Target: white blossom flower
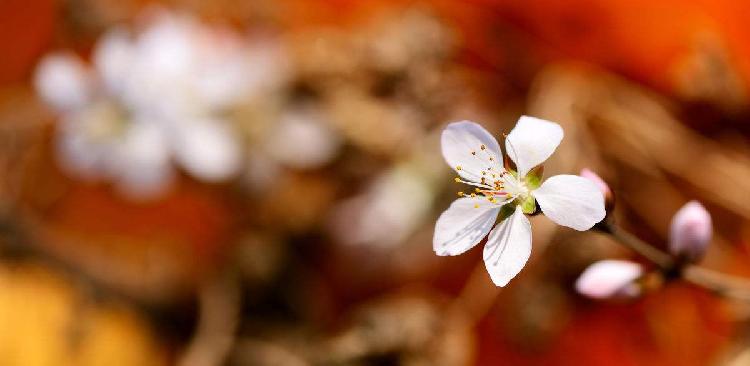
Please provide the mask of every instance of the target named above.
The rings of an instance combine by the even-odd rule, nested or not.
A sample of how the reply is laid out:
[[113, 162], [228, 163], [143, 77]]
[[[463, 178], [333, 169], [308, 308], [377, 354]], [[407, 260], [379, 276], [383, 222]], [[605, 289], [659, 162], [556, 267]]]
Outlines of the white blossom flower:
[[643, 268], [638, 264], [633, 262], [621, 260], [602, 260], [591, 265], [580, 275], [575, 284], [576, 290], [581, 294], [595, 299], [616, 298], [624, 299], [638, 296], [641, 292], [641, 288], [636, 282], [643, 274]]
[[40, 96], [61, 114], [56, 140], [58, 159], [65, 170], [87, 179], [110, 178], [120, 190], [134, 196], [158, 195], [168, 187], [174, 175], [172, 163], [176, 163], [197, 179], [210, 182], [225, 180], [234, 176], [243, 165], [243, 150], [238, 136], [227, 118], [229, 108], [279, 86], [284, 80], [283, 55], [268, 39], [255, 42], [225, 27], [204, 25], [191, 16], [154, 8], [145, 26], [136, 33], [122, 27], [113, 28], [102, 36], [94, 47], [91, 67], [69, 52], [54, 53], [45, 57], [39, 64], [35, 77], [35, 85]]
[[690, 262], [696, 262], [703, 256], [712, 237], [712, 220], [710, 215], [706, 209], [697, 201], [691, 201], [684, 205], [674, 216], [671, 222], [669, 242], [669, 249], [672, 254], [685, 259]]
[[[441, 141], [443, 155], [448, 164], [455, 169], [459, 176], [456, 180], [474, 187], [474, 191], [468, 194], [459, 192], [459, 197], [438, 219], [433, 240], [433, 248], [438, 255], [458, 255], [473, 247], [489, 234], [484, 251], [484, 262], [493, 282], [498, 286], [504, 286], [519, 273], [529, 258], [531, 251], [531, 225], [525, 214], [535, 213], [537, 204], [544, 214], [558, 224], [582, 231], [589, 229], [605, 217], [604, 199], [598, 187], [587, 179], [573, 175], [556, 175], [541, 183], [541, 169], [537, 169], [554, 151], [562, 140], [563, 131], [559, 124], [523, 115], [505, 140], [506, 155], [516, 164], [516, 170], [503, 168], [503, 154], [497, 141], [483, 128], [474, 122], [464, 121], [449, 124], [443, 132]], [[500, 223], [492, 229], [499, 215]]]

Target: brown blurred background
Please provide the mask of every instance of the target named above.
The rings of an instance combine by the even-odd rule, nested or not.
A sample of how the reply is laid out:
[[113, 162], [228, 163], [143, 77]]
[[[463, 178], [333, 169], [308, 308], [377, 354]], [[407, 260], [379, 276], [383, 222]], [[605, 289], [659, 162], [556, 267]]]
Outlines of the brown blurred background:
[[[497, 136], [509, 131], [522, 113], [556, 121], [565, 128], [565, 139], [545, 168], [548, 175], [590, 167], [606, 179], [617, 195], [616, 220], [652, 244], [663, 247], [672, 214], [689, 199], [702, 201], [714, 217], [715, 237], [704, 264], [726, 272], [750, 276], [750, 199], [750, 3], [738, 0], [550, 0], [520, 1], [288, 0], [228, 1], [0, 0], [0, 365], [750, 365], [750, 307], [717, 298], [686, 285], [674, 284], [630, 303], [592, 302], [574, 293], [572, 283], [586, 266], [599, 258], [638, 258], [603, 236], [556, 227], [542, 216], [534, 218], [534, 248], [529, 265], [506, 288], [496, 289], [484, 272], [479, 249], [458, 257], [436, 257], [431, 244], [435, 220], [459, 190], [441, 156], [438, 135], [447, 122], [463, 119], [478, 121]], [[240, 54], [240, 75], [260, 86], [207, 113], [232, 134], [210, 141], [177, 118], [178, 128], [195, 143], [176, 144], [163, 169], [171, 177], [154, 194], [140, 195], [122, 189], [122, 181], [146, 174], [140, 168], [84, 176], [66, 167], [59, 148], [66, 126], [79, 120], [40, 97], [40, 60], [63, 50], [94, 71], [98, 44], [110, 30], [124, 28], [135, 40], [161, 19], [156, 14], [173, 14], [196, 26], [183, 37], [201, 44], [210, 65], [218, 53]], [[217, 162], [200, 159], [226, 147], [231, 141], [232, 171], [219, 179], [203, 174]], [[83, 109], [97, 111], [102, 97], [129, 127], [135, 112], [100, 90]], [[149, 107], [160, 108], [181, 84], [158, 90]], [[106, 122], [102, 114], [86, 115], [92, 127]], [[107, 157], [109, 149], [85, 151], [85, 157]], [[135, 95], [152, 86], [134, 83]]]

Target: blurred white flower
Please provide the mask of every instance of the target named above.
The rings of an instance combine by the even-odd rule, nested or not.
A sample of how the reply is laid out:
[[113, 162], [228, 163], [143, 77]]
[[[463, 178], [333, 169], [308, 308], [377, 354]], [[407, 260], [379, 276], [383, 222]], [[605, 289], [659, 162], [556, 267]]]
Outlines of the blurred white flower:
[[582, 273], [575, 283], [575, 287], [578, 292], [586, 296], [597, 299], [614, 298], [621, 298], [619, 299], [638, 297], [641, 293], [641, 287], [635, 282], [643, 275], [643, 269], [639, 264], [627, 261], [619, 260], [602, 260], [591, 265]]
[[674, 216], [671, 222], [669, 244], [669, 250], [674, 255], [690, 262], [696, 262], [702, 258], [712, 238], [712, 220], [710, 215], [706, 209], [697, 201], [691, 201], [684, 205]]
[[[517, 167], [517, 171], [507, 170], [502, 166], [503, 156], [498, 143], [486, 130], [476, 123], [467, 121], [450, 123], [443, 132], [441, 139], [443, 155], [447, 163], [454, 168], [460, 177], [455, 180], [475, 187], [475, 192], [468, 194], [459, 193], [460, 197], [441, 215], [437, 222], [432, 246], [438, 255], [458, 255], [473, 247], [489, 234], [484, 251], [485, 265], [494, 283], [499, 286], [504, 286], [519, 273], [529, 258], [531, 251], [531, 226], [524, 214], [535, 213], [537, 203], [545, 215], [558, 224], [582, 231], [589, 229], [605, 217], [604, 199], [598, 187], [587, 179], [573, 175], [556, 175], [541, 183], [540, 173], [532, 170], [540, 165], [551, 155], [562, 140], [563, 132], [559, 124], [523, 115], [505, 140], [507, 154]], [[492, 229], [499, 215], [502, 221], [496, 228]]]
[[333, 223], [334, 233], [339, 241], [352, 245], [367, 245], [373, 247], [392, 248], [401, 243], [420, 225], [426, 220], [432, 204], [433, 190], [428, 180], [406, 164], [382, 175], [365, 193], [341, 203], [334, 212]]
[[279, 48], [269, 40], [252, 41], [226, 27], [208, 26], [187, 15], [174, 13], [159, 8], [152, 11], [146, 26], [136, 33], [119, 26], [104, 34], [94, 47], [91, 70], [77, 57], [68, 53], [50, 54], [41, 61], [36, 72], [35, 85], [41, 97], [62, 114], [57, 140], [59, 159], [64, 169], [85, 178], [105, 178], [114, 180], [116, 186], [126, 193], [139, 196], [156, 195], [168, 187], [174, 174], [170, 163], [175, 162], [196, 179], [213, 182], [231, 179], [242, 167], [243, 149], [230, 121], [226, 120], [228, 109], [252, 97], [261, 96], [285, 80], [284, 58]]
[[323, 113], [310, 107], [291, 108], [283, 113], [280, 119], [269, 134], [265, 144], [269, 155], [281, 163], [293, 168], [304, 169], [311, 169], [320, 167], [331, 161], [338, 151], [341, 143], [341, 138], [324, 119]]

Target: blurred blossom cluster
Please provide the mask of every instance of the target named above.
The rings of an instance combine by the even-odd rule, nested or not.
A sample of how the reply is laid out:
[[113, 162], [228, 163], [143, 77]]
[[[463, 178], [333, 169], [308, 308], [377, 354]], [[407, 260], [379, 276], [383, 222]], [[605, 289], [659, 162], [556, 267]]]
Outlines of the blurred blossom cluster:
[[251, 101], [279, 91], [286, 79], [285, 60], [283, 53], [271, 39], [252, 39], [225, 26], [203, 24], [190, 15], [170, 12], [163, 9], [153, 9], [144, 15], [140, 27], [117, 26], [103, 34], [94, 47], [89, 65], [68, 50], [47, 55], [40, 63], [36, 72], [35, 85], [41, 97], [61, 114], [56, 140], [59, 161], [67, 171], [85, 178], [105, 177], [114, 181], [122, 192], [135, 197], [147, 197], [162, 194], [174, 178], [173, 163], [199, 180], [210, 182], [224, 181], [238, 175], [245, 163], [245, 152], [232, 111]]

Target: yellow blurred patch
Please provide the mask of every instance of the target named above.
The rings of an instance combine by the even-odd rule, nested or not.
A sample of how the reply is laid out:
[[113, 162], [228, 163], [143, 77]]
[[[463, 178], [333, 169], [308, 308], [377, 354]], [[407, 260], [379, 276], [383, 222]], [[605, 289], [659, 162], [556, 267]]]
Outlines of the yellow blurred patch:
[[153, 366], [166, 364], [166, 352], [159, 347], [143, 319], [136, 314], [121, 306], [110, 303], [97, 303], [88, 298], [74, 287], [67, 278], [37, 265], [2, 265], [0, 269], [0, 323], [3, 329], [0, 333], [0, 359], [4, 366], [48, 366], [124, 365]]

